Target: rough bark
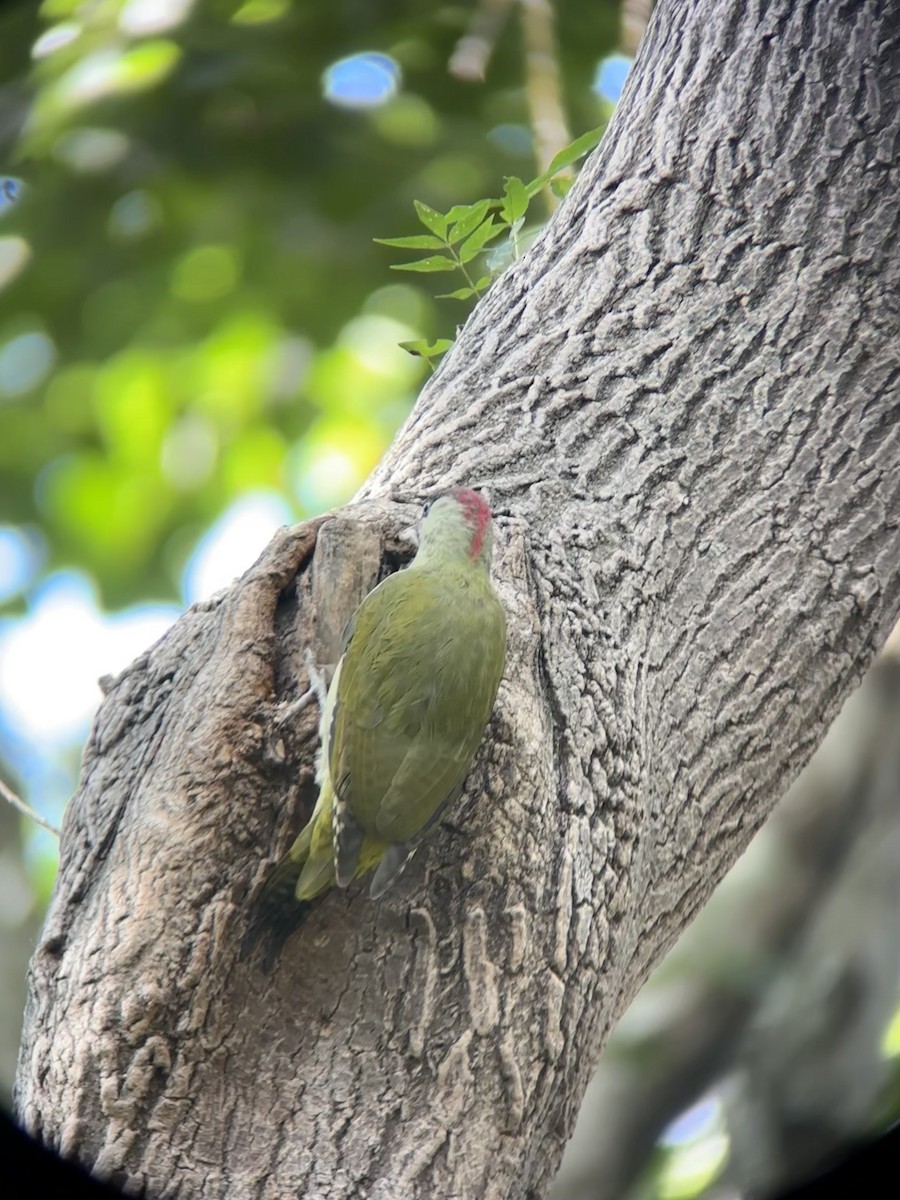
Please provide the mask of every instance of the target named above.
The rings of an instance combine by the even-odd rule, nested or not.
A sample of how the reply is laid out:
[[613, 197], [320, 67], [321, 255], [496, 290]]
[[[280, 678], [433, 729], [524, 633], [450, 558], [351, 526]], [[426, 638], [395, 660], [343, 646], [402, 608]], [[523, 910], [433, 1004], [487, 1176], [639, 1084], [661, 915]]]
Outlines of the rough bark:
[[314, 709], [278, 724], [279, 706], [305, 690], [302, 655], [321, 612], [347, 607], [348, 591], [314, 555], [316, 526], [284, 533], [232, 590], [184, 619], [115, 683], [99, 714], [63, 834], [60, 882], [33, 965], [18, 1085], [19, 1112], [30, 1130], [105, 1174], [161, 1197], [537, 1198], [552, 1176], [606, 1031], [657, 958], [700, 905], [806, 758], [886, 632], [897, 607], [900, 217], [896, 166], [900, 21], [897, 4], [662, 0], [609, 135], [535, 248], [490, 291], [341, 528], [369, 520], [348, 558], [388, 568], [411, 510], [394, 506], [456, 481], [488, 486], [499, 514], [495, 573], [510, 625], [508, 667], [492, 726], [461, 805], [382, 904], [356, 891], [328, 898], [287, 945], [271, 975], [237, 961], [249, 891], [296, 830], [310, 803]]
[[897, 920], [900, 758], [900, 626], [895, 627], [895, 652], [882, 655], [841, 711], [815, 755], [694, 922], [654, 972], [614, 1029], [587, 1092], [551, 1194], [552, 1200], [619, 1200], [633, 1193], [665, 1127], [725, 1076], [739, 1072], [743, 1105], [729, 1104], [730, 1180], [744, 1197], [761, 1176], [780, 1194], [816, 1169], [813, 1150], [823, 1158], [845, 1139], [860, 1136], [872, 1114], [888, 1063], [880, 1055], [881, 1037], [896, 1003], [900, 930]]

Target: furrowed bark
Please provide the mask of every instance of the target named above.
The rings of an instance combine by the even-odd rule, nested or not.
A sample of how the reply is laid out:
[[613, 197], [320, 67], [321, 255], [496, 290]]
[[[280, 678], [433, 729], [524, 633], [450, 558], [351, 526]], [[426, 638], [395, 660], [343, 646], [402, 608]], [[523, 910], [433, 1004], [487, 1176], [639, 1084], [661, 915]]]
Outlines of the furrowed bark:
[[[843, 708], [816, 753], [697, 918], [650, 977], [613, 1031], [589, 1088], [551, 1193], [551, 1200], [618, 1200], [631, 1194], [666, 1126], [727, 1076], [744, 1073], [743, 1093], [753, 1095], [756, 1074], [769, 1083], [768, 1103], [745, 1104], [739, 1119], [731, 1119], [736, 1104], [729, 1105], [730, 1178], [739, 1196], [752, 1191], [749, 1171], [734, 1170], [738, 1144], [745, 1161], [755, 1140], [771, 1193], [780, 1195], [816, 1172], [809, 1149], [810, 1133], [823, 1158], [846, 1138], [862, 1137], [888, 1063], [880, 1054], [881, 1037], [895, 1006], [900, 931], [895, 921], [900, 778], [900, 662], [895, 651], [880, 656]], [[791, 1128], [786, 1113], [800, 1108], [797, 1083], [807, 1092], [804, 1119]], [[797, 993], [792, 1010], [783, 1000], [788, 988]], [[796, 1162], [801, 1168], [792, 1178], [786, 1168]], [[779, 1140], [779, 1117], [783, 1119], [784, 1145]]]
[[897, 164], [900, 27], [898, 4], [662, 0], [610, 131], [542, 238], [481, 303], [346, 521], [365, 525], [370, 576], [400, 565], [410, 502], [458, 481], [488, 487], [499, 519], [494, 571], [510, 625], [508, 666], [495, 715], [461, 803], [385, 901], [373, 905], [359, 889], [328, 898], [285, 946], [273, 972], [237, 960], [250, 892], [299, 827], [312, 800], [313, 706], [286, 727], [277, 717], [307, 686], [302, 651], [356, 588], [314, 556], [317, 526], [283, 533], [234, 589], [185, 618], [119, 680], [100, 711], [63, 834], [60, 880], [33, 967], [18, 1083], [18, 1111], [30, 1130], [104, 1175], [158, 1197], [461, 1198], [541, 1197], [553, 1175], [606, 1030], [800, 769], [897, 614], [900, 219]]

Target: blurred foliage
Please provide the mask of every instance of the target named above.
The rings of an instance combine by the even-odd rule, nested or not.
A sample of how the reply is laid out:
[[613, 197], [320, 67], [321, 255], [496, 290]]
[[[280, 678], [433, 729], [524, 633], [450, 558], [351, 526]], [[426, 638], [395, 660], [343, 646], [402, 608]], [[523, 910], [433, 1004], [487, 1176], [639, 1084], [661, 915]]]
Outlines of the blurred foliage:
[[[0, 33], [0, 166], [23, 181], [21, 201], [0, 218], [0, 520], [41, 529], [49, 567], [78, 563], [97, 579], [104, 603], [115, 607], [139, 598], [176, 596], [183, 564], [203, 530], [237, 495], [255, 488], [276, 489], [291, 499], [297, 515], [344, 500], [373, 466], [411, 405], [426, 368], [396, 347], [403, 339], [452, 337], [459, 310], [432, 298], [426, 281], [398, 284], [388, 273], [390, 253], [372, 244], [373, 236], [414, 228], [413, 198], [442, 210], [500, 192], [503, 175], [533, 175], [518, 29], [513, 21], [498, 41], [484, 85], [460, 82], [446, 68], [473, 10], [460, 4], [339, 0], [326, 6], [270, 0], [48, 0], [7, 11]], [[602, 106], [590, 88], [597, 62], [616, 43], [618, 4], [561, 0], [558, 9], [559, 54], [572, 128], [577, 133], [598, 124]], [[352, 107], [325, 99], [322, 77], [335, 64], [360, 51], [377, 51], [396, 76], [386, 103]], [[311, 459], [340, 462], [331, 487], [309, 485]]]
[[[502, 197], [482, 199], [467, 205], [455, 205], [444, 214], [419, 201], [414, 201], [417, 216], [427, 232], [419, 235], [374, 239], [377, 243], [394, 248], [430, 252], [425, 256], [406, 263], [392, 264], [393, 270], [421, 273], [461, 273], [464, 285], [437, 298], [470, 302], [484, 294], [494, 279], [513, 261], [519, 258], [544, 221], [525, 228], [530, 202], [549, 186], [555, 198], [562, 198], [574, 182], [569, 169], [599, 143], [605, 128], [599, 125], [556, 153], [545, 172], [526, 185], [518, 176], [506, 176]], [[428, 343], [402, 343], [410, 352], [431, 359], [449, 349], [450, 341]], [[503, 241], [491, 249], [489, 244], [502, 234]]]

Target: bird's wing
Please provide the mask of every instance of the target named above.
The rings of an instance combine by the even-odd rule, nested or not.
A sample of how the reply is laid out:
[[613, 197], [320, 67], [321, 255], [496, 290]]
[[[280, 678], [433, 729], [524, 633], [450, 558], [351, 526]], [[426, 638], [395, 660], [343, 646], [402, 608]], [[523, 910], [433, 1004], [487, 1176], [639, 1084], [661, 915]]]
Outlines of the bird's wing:
[[367, 834], [376, 835], [375, 819], [381, 802], [418, 735], [429, 700], [433, 697], [433, 684], [427, 672], [418, 686], [421, 695], [410, 695], [408, 674], [398, 666], [398, 660], [417, 652], [409, 648], [416, 635], [416, 623], [421, 611], [422, 583], [410, 573], [404, 572], [390, 577], [375, 589], [358, 609], [341, 662], [328, 735], [327, 758], [338, 807], [351, 811], [354, 819]]
[[[338, 843], [347, 842], [346, 862], [337, 873], [346, 879], [360, 834], [400, 843], [418, 836], [462, 783], [484, 731], [503, 664], [502, 639], [498, 654], [481, 654], [482, 637], [472, 637], [470, 623], [460, 626], [453, 611], [432, 594], [433, 582], [408, 571], [388, 578], [359, 608], [355, 627], [342, 660], [329, 748], [331, 778], [336, 798], [336, 815], [347, 831], [336, 831], [337, 858], [342, 857]], [[469, 693], [471, 672], [485, 671], [492, 685], [484, 691], [484, 724], [472, 719]], [[440, 696], [445, 717], [436, 729], [433, 706]], [[411, 662], [420, 665], [413, 683], [407, 666]], [[502, 621], [502, 610], [496, 605], [499, 618], [488, 608], [486, 616]], [[460, 668], [459, 659], [472, 657], [472, 666]], [[423, 611], [433, 616], [427, 626], [422, 620]], [[436, 657], [435, 645], [444, 650]]]
[[469, 745], [451, 746], [428, 737], [422, 732], [411, 745], [379, 806], [376, 822], [378, 834], [389, 842], [405, 842], [422, 833], [433, 821], [446, 802], [458, 793], [472, 758]]

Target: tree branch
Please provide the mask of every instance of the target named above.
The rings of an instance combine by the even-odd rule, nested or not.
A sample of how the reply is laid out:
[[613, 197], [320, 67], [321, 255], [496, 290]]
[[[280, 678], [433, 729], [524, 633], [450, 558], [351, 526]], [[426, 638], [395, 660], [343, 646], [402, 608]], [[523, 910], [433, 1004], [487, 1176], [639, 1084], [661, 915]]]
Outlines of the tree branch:
[[57, 837], [61, 834], [59, 829], [40, 815], [14, 793], [4, 782], [0, 779], [0, 797], [15, 809]]

